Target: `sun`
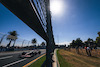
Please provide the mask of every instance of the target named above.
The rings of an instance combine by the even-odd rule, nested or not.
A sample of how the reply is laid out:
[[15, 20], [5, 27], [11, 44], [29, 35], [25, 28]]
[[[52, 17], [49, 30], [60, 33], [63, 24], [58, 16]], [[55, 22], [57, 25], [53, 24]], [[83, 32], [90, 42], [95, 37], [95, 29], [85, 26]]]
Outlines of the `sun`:
[[62, 0], [51, 0], [50, 5], [50, 10], [52, 14], [57, 15], [61, 14], [63, 11], [63, 4]]

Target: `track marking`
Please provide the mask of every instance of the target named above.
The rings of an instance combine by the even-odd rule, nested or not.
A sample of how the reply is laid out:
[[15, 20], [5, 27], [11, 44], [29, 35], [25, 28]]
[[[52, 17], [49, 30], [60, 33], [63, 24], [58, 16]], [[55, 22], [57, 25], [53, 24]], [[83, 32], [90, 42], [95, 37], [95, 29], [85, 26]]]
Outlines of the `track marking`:
[[0, 60], [13, 57], [14, 56], [7, 56], [5, 57], [1, 57]]
[[23, 67], [27, 67], [39, 59], [45, 55], [44, 53], [43, 55], [42, 55], [39, 57], [35, 59], [23, 66]]
[[9, 64], [2, 66], [3, 67], [7, 67], [15, 64], [23, 61], [27, 59], [27, 58], [23, 59], [22, 59]]

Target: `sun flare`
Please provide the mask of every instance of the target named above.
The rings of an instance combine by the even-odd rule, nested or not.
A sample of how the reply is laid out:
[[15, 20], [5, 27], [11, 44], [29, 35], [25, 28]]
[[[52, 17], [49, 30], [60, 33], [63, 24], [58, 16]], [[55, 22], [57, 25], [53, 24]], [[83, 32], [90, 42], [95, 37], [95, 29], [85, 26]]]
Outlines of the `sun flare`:
[[51, 0], [50, 7], [51, 13], [57, 15], [62, 13], [63, 11], [63, 4], [62, 0]]

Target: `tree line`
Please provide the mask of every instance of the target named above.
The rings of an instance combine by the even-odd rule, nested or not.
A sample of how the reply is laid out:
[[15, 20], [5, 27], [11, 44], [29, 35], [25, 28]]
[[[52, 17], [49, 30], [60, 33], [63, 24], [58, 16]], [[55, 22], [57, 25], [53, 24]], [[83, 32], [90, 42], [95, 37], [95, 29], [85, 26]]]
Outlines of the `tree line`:
[[87, 40], [83, 42], [80, 38], [75, 39], [77, 40], [72, 40], [72, 41], [68, 47], [75, 48], [81, 47], [84, 48], [86, 46], [88, 46], [92, 48], [100, 47], [100, 32], [98, 32], [98, 38], [97, 36], [96, 40], [91, 39], [93, 38], [88, 38]]
[[93, 38], [88, 38], [87, 40], [83, 42], [80, 38], [75, 39], [77, 40], [71, 40], [73, 41], [69, 44], [71, 45], [68, 45], [68, 49], [70, 50], [70, 48], [75, 48], [76, 49], [76, 53], [79, 54], [80, 54], [79, 49], [79, 47], [83, 54], [82, 47], [84, 49], [85, 48], [87, 55], [87, 56], [91, 56], [91, 52], [94, 47], [95, 50], [97, 54], [97, 49], [96, 51], [97, 47], [100, 47], [100, 32], [96, 33], [98, 34], [98, 38], [97, 36], [95, 40], [91, 39]]

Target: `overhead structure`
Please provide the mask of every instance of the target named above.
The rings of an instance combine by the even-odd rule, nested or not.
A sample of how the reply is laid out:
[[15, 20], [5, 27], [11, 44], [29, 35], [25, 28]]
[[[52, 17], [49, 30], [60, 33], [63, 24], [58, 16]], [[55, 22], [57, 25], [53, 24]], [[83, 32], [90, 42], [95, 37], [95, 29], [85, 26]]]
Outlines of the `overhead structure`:
[[44, 0], [0, 0], [1, 3], [6, 7], [20, 19], [32, 29], [38, 34], [45, 40], [49, 39], [48, 38], [46, 32], [46, 23], [47, 25], [46, 20], [46, 9], [45, 11], [46, 7], [45, 9], [45, 4]]
[[55, 45], [53, 33], [52, 28], [51, 18], [50, 9], [50, 1], [48, 0], [0, 0], [1, 3], [6, 7], [20, 19], [32, 29], [38, 34], [47, 42], [46, 51], [46, 66], [48, 67], [52, 67], [52, 60], [53, 62], [52, 57]]

